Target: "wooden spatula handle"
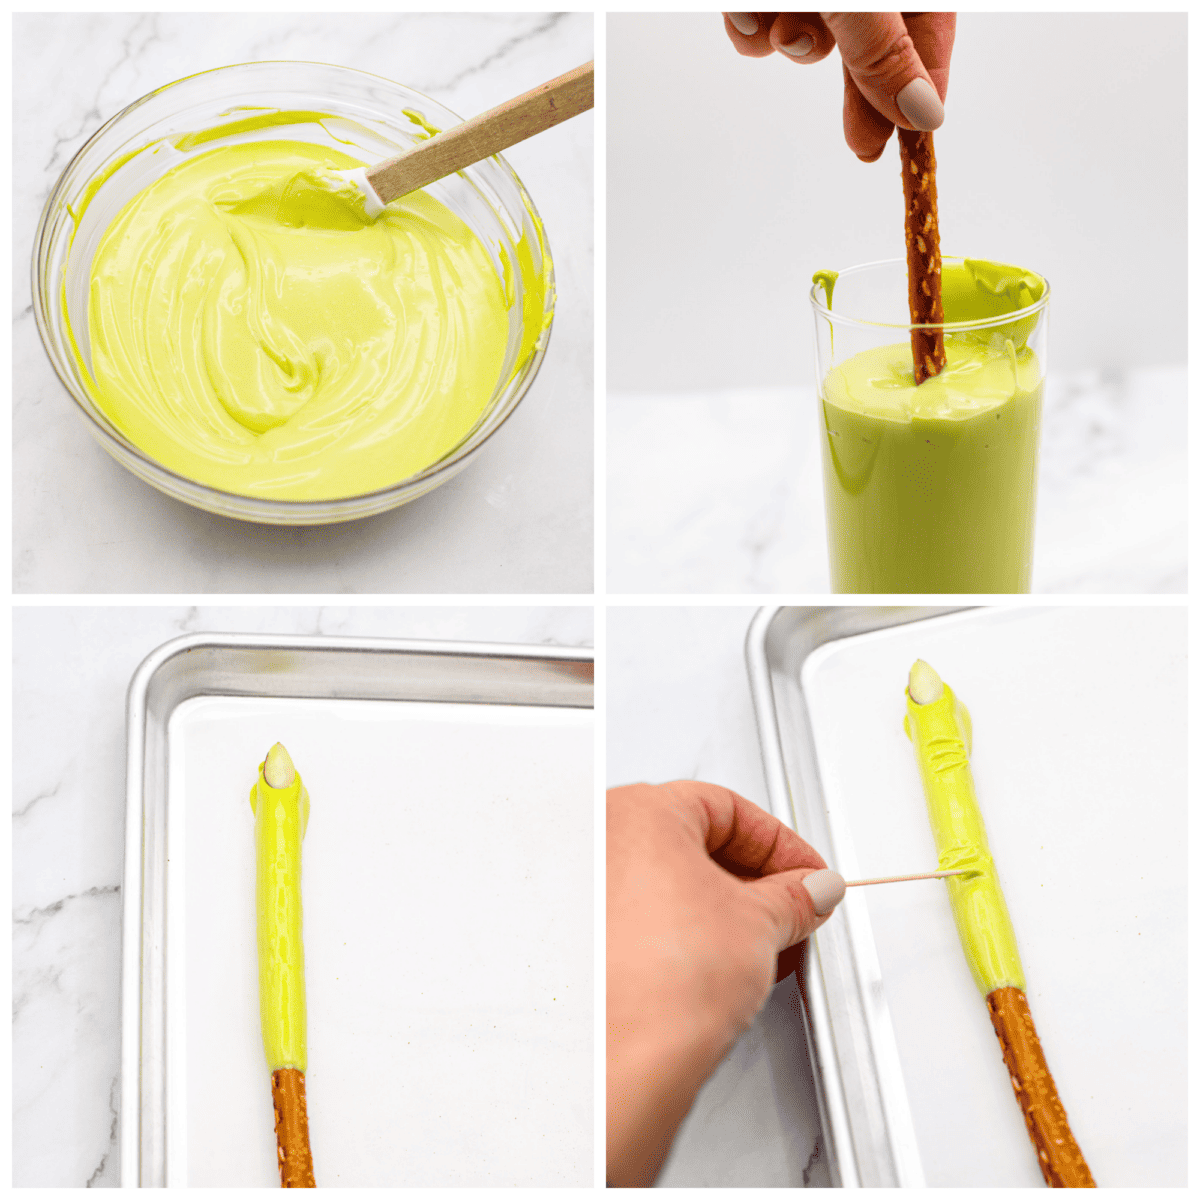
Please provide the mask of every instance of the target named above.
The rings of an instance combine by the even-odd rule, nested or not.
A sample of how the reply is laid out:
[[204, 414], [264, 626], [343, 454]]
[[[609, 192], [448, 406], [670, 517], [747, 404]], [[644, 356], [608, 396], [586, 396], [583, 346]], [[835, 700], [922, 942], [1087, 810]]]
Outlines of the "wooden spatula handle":
[[383, 202], [387, 203], [492, 155], [593, 107], [594, 62], [589, 62], [465, 122], [442, 132], [402, 155], [369, 169], [366, 176]]

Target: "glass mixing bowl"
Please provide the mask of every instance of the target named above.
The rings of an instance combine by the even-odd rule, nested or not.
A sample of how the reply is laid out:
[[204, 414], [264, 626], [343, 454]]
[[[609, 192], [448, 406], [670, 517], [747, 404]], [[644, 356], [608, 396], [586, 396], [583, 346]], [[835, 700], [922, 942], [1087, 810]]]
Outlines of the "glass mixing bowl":
[[[32, 266], [34, 312], [49, 360], [101, 445], [123, 466], [154, 487], [193, 506], [233, 518], [269, 524], [316, 525], [364, 517], [399, 506], [425, 494], [461, 471], [514, 410], [536, 375], [546, 351], [555, 301], [553, 269], [542, 223], [519, 178], [499, 155], [481, 162], [424, 189], [468, 225], [486, 249], [511, 298], [506, 359], [496, 388], [478, 423], [451, 452], [422, 471], [384, 489], [345, 498], [300, 501], [237, 495], [185, 478], [156, 462], [125, 437], [93, 401], [86, 378], [91, 366], [87, 310], [92, 259], [106, 228], [129, 200], [184, 159], [232, 142], [289, 138], [341, 149], [369, 165], [397, 155], [428, 135], [426, 125], [441, 130], [462, 120], [433, 100], [405, 86], [352, 69], [307, 62], [259, 62], [224, 67], [183, 79], [150, 93], [109, 120], [75, 155], [49, 196], [36, 233]], [[233, 123], [249, 109], [328, 115], [323, 123], [312, 120], [233, 133], [180, 150], [168, 139]], [[513, 268], [522, 238], [534, 266], [529, 279]]]

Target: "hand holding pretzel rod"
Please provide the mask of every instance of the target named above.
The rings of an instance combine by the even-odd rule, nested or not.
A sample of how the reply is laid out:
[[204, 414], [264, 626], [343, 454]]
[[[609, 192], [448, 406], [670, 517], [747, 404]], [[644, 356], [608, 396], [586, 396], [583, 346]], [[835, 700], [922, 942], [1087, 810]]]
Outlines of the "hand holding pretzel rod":
[[910, 319], [912, 326], [938, 326], [911, 330], [914, 378], [918, 385], [941, 372], [945, 365], [940, 244], [937, 217], [936, 163], [931, 132], [941, 126], [956, 23], [955, 13], [857, 13], [724, 13], [726, 32], [740, 53], [757, 58], [777, 52], [793, 61], [809, 64], [823, 60], [836, 45], [842, 56], [845, 93], [843, 116], [846, 142], [862, 161], [874, 162], [881, 156], [894, 127], [897, 131], [902, 161]]
[[844, 85], [843, 121], [847, 144], [862, 161], [875, 162], [883, 153], [893, 127], [932, 132], [942, 124], [956, 20], [955, 13], [724, 13], [726, 32], [740, 54], [759, 58], [777, 52], [788, 60], [807, 65], [822, 61], [837, 47], [842, 57]]

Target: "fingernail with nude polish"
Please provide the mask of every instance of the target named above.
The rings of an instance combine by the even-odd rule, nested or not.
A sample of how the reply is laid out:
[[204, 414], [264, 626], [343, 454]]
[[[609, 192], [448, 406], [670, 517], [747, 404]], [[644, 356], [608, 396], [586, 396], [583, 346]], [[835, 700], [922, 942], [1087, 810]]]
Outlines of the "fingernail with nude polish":
[[781, 45], [781, 49], [790, 56], [800, 58], [807, 56], [814, 49], [814, 39], [807, 34], [803, 34], [789, 44]]
[[914, 128], [921, 131], [932, 131], [938, 129], [944, 121], [944, 108], [936, 92], [929, 82], [919, 77], [909, 82], [896, 96], [896, 103], [903, 115]]
[[728, 18], [738, 32], [745, 36], [754, 36], [758, 31], [758, 21], [753, 13], [727, 13]]
[[896, 106], [905, 116], [905, 120], [914, 128], [928, 132], [941, 127], [942, 121], [946, 120], [946, 111], [929, 81], [918, 77], [905, 84], [896, 95]]
[[815, 912], [819, 916], [823, 916], [831, 912], [844, 897], [846, 889], [845, 880], [839, 873], [828, 869], [822, 869], [814, 872], [803, 879], [802, 886], [808, 891], [813, 902]]

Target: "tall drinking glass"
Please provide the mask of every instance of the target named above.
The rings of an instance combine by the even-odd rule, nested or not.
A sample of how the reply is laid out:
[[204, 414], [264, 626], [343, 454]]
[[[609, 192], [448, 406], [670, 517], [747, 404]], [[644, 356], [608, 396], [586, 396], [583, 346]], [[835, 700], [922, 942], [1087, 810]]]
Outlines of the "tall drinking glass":
[[919, 386], [914, 384], [905, 259], [886, 261], [818, 275], [810, 294], [816, 325], [817, 390], [822, 413], [821, 437], [832, 589], [840, 593], [1016, 593], [1030, 590], [1039, 434], [1046, 356], [1048, 282], [1036, 273], [1003, 264], [948, 257], [943, 260], [945, 369]]

